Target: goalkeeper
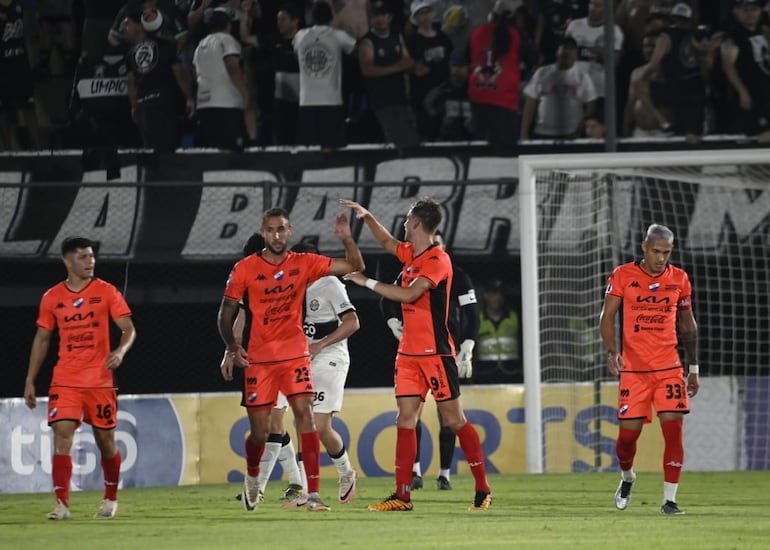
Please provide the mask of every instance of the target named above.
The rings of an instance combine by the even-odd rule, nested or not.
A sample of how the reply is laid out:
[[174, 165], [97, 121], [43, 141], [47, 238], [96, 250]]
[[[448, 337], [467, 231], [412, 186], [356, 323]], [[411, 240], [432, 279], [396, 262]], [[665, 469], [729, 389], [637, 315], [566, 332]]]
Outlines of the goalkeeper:
[[[456, 347], [456, 360], [459, 378], [469, 380], [472, 375], [472, 354], [480, 324], [479, 312], [473, 284], [470, 276], [453, 262], [454, 273], [450, 297], [448, 327]], [[437, 408], [440, 427], [439, 440], [440, 470], [436, 480], [437, 490], [451, 490], [450, 474], [456, 443], [456, 435], [450, 427], [444, 425], [440, 412]], [[395, 338], [400, 341], [403, 328], [401, 304], [382, 297], [379, 302], [380, 310]], [[423, 488], [423, 482], [420, 461], [420, 443], [423, 423], [419, 420], [416, 427], [417, 443], [417, 453], [413, 466], [411, 490]], [[436, 231], [434, 241], [446, 251], [446, 245], [441, 231]], [[394, 284], [401, 285], [400, 276]]]

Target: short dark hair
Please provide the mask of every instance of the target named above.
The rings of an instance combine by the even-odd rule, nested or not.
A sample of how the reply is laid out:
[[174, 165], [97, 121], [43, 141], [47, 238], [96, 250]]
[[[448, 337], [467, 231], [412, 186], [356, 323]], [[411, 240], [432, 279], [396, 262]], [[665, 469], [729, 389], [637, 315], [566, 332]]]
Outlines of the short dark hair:
[[233, 20], [227, 11], [219, 9], [214, 9], [211, 14], [208, 23], [208, 28], [211, 33], [228, 29]]
[[327, 25], [333, 20], [333, 14], [331, 6], [326, 1], [320, 0], [316, 0], [313, 4], [311, 10], [311, 20], [314, 25]]
[[302, 14], [297, 6], [294, 2], [283, 2], [277, 11], [286, 13], [289, 18], [293, 20], [301, 20]]
[[61, 253], [63, 257], [70, 253], [74, 252], [78, 249], [84, 249], [89, 247], [93, 248], [94, 246], [93, 242], [89, 239], [84, 237], [75, 236], [71, 237], [65, 238], [61, 245]]
[[243, 248], [243, 257], [249, 256], [261, 250], [265, 247], [265, 241], [263, 237], [258, 233], [254, 233], [246, 242]]
[[412, 216], [417, 217], [424, 226], [428, 233], [433, 234], [439, 226], [443, 218], [442, 208], [440, 203], [429, 197], [425, 197], [412, 204], [409, 212]]
[[262, 220], [263, 222], [267, 219], [271, 217], [283, 217], [289, 220], [289, 213], [286, 209], [279, 207], [273, 207], [264, 212]]

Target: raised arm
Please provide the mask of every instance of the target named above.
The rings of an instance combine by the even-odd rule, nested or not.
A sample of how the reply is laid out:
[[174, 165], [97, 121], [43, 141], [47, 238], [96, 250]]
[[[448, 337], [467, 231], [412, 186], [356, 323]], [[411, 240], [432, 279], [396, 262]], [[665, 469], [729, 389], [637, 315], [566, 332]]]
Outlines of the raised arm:
[[336, 215], [336, 221], [334, 229], [334, 233], [340, 240], [344, 246], [345, 250], [345, 259], [334, 259], [330, 271], [330, 275], [340, 276], [353, 271], [360, 271], [365, 268], [365, 264], [359, 248], [355, 241], [353, 240], [349, 222], [347, 216], [343, 213]]
[[357, 219], [363, 219], [366, 223], [375, 238], [384, 249], [391, 254], [396, 255], [396, 250], [400, 242], [392, 236], [388, 230], [378, 222], [374, 216], [365, 208], [358, 203], [354, 201], [346, 199], [341, 199], [340, 202], [343, 206], [351, 208], [354, 212]]

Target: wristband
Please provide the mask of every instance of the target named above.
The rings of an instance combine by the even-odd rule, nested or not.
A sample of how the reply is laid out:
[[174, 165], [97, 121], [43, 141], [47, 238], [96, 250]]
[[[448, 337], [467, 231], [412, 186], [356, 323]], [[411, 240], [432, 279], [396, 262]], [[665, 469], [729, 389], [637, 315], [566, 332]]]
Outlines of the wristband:
[[690, 364], [688, 368], [688, 374], [699, 374], [699, 365], [697, 364]]
[[379, 281], [369, 278], [365, 281], [365, 287], [371, 290], [374, 290], [375, 286], [378, 282]]

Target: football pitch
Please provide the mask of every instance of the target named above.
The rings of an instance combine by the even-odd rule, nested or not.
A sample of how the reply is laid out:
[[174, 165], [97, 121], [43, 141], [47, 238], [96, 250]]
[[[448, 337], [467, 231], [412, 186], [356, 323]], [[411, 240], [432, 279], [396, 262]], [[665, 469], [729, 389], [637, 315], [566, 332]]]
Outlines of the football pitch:
[[413, 493], [414, 512], [380, 513], [366, 511], [367, 504], [379, 501], [392, 492], [392, 478], [360, 478], [356, 498], [343, 506], [336, 501], [336, 480], [322, 479], [321, 495], [333, 511], [326, 513], [281, 509], [277, 500], [285, 483], [273, 480], [268, 487], [265, 501], [256, 512], [245, 512], [236, 497], [242, 486], [232, 484], [132, 489], [121, 490], [117, 517], [111, 520], [97, 520], [92, 517], [101, 499], [101, 492], [78, 492], [71, 495], [72, 520], [60, 522], [48, 521], [45, 514], [53, 508], [53, 494], [0, 495], [0, 548], [102, 548], [163, 549], [220, 548], [376, 549], [381, 548], [588, 548], [703, 549], [767, 548], [770, 540], [770, 472], [684, 472], [677, 500], [685, 516], [665, 516], [660, 513], [662, 478], [660, 473], [639, 473], [629, 508], [623, 512], [615, 510], [613, 497], [620, 475], [605, 473], [489, 476], [493, 491], [492, 507], [487, 512], [467, 511], [474, 491], [471, 475], [454, 476], [452, 491], [437, 491], [432, 476], [425, 476], [425, 488]]

